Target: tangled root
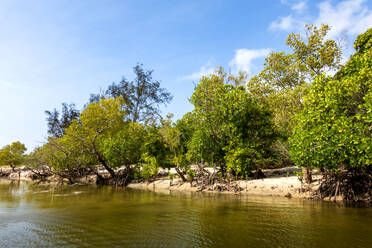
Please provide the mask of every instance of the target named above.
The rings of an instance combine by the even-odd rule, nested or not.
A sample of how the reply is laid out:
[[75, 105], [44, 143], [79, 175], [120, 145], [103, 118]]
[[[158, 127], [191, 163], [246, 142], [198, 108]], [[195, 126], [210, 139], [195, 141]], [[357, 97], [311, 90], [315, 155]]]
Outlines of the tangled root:
[[360, 201], [366, 201], [372, 203], [372, 168], [350, 168], [350, 169], [337, 172], [325, 172], [323, 178], [317, 193], [320, 198], [323, 199], [327, 197], [336, 199], [337, 196], [341, 196], [344, 201], [351, 201], [355, 202]]

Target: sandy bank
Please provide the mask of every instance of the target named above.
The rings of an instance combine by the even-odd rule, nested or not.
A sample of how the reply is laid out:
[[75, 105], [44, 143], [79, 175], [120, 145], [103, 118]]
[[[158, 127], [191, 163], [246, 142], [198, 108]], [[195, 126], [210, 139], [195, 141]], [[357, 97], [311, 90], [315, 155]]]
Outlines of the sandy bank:
[[[183, 182], [180, 178], [170, 179], [167, 177], [168, 173], [172, 173], [172, 171], [164, 171], [163, 173], [159, 173], [159, 178], [152, 182], [145, 181], [138, 183], [131, 183], [126, 187], [133, 188], [150, 190], [160, 192], [168, 191], [189, 192], [212, 192], [249, 195], [266, 196], [282, 196], [300, 198], [311, 198], [314, 192], [319, 186], [319, 180], [315, 180], [312, 184], [308, 185], [302, 184], [298, 177], [293, 175], [300, 170], [298, 167], [287, 167], [282, 169], [265, 170], [264, 173], [268, 178], [253, 180], [245, 180], [233, 181], [228, 184], [217, 183], [213, 185], [197, 185], [196, 181], [190, 182]], [[11, 168], [3, 167], [0, 170], [0, 174], [4, 177], [12, 180], [33, 181], [32, 176], [33, 172], [25, 168], [18, 168], [17, 172], [12, 171]], [[46, 178], [42, 183], [53, 184], [68, 183], [68, 179], [63, 179], [55, 175]], [[89, 175], [84, 177], [75, 179], [75, 183], [94, 184], [96, 183], [96, 175]], [[206, 168], [211, 170], [213, 168]]]
[[282, 177], [277, 177], [253, 180], [243, 180], [230, 182], [240, 187], [240, 191], [230, 190], [222, 191], [216, 190], [220, 185], [216, 184], [211, 187], [203, 189], [193, 183], [187, 182], [183, 182], [177, 178], [172, 180], [164, 178], [150, 182], [132, 183], [128, 185], [129, 188], [144, 189], [156, 191], [172, 191], [195, 192], [201, 191], [206, 192], [213, 192], [226, 193], [250, 195], [269, 196], [280, 196], [302, 198], [311, 198], [313, 193], [319, 187], [319, 181], [317, 180], [311, 184], [307, 185], [301, 183], [297, 176], [286, 176]]

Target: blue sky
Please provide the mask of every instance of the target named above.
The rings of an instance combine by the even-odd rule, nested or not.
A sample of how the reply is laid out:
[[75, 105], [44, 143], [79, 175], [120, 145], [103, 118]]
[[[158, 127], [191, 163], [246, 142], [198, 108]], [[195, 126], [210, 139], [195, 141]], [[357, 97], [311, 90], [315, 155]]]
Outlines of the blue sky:
[[348, 38], [345, 47], [347, 56], [352, 52], [351, 45], [357, 34], [372, 26], [372, 2], [365, 0], [322, 1], [298, 0], [233, 1], [206, 0], [170, 1], [124, 1], [28, 0], [30, 1], [0, 0], [0, 147], [18, 139], [30, 149], [42, 144], [47, 136], [44, 110], [59, 108], [62, 102], [74, 103], [80, 108], [87, 102], [90, 93], [95, 93], [123, 76], [129, 79], [133, 78], [132, 67], [138, 63], [143, 63], [145, 68], [154, 70], [154, 78], [159, 80], [174, 96], [173, 102], [167, 107], [163, 109], [163, 113], [172, 112], [178, 118], [193, 108], [188, 102], [193, 90], [193, 82], [197, 82], [199, 77], [212, 72], [216, 66], [221, 65], [231, 72], [246, 70], [252, 76], [262, 68], [264, 57], [271, 51], [286, 51], [285, 40], [290, 32], [302, 32], [305, 23], [327, 23], [334, 27], [329, 37], [339, 40], [343, 37]]

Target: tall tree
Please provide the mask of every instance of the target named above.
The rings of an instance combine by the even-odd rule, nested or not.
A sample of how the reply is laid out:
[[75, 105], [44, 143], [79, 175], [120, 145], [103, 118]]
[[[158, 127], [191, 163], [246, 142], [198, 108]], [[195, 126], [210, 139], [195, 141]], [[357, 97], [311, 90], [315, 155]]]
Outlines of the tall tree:
[[51, 111], [46, 110], [45, 113], [47, 116], [48, 134], [54, 137], [60, 137], [64, 135], [65, 133], [65, 129], [69, 127], [73, 120], [77, 120], [79, 117], [80, 111], [76, 109], [75, 104], [72, 104], [62, 103], [62, 106], [61, 115], [59, 111], [55, 109]]
[[[287, 54], [282, 52], [272, 52], [265, 60], [265, 67], [258, 75], [251, 78], [247, 85], [249, 91], [257, 97], [261, 103], [268, 107], [274, 114], [274, 122], [277, 129], [281, 132], [283, 139], [277, 142], [277, 153], [282, 154], [282, 161], [290, 161], [289, 156], [289, 150], [287, 140], [291, 134], [296, 123], [295, 115], [301, 111], [303, 107], [303, 97], [306, 93], [309, 84], [317, 76], [327, 72], [336, 71], [340, 66], [341, 50], [334, 40], [325, 39], [330, 28], [328, 25], [323, 25], [319, 28], [313, 25], [306, 25], [306, 35], [305, 39], [299, 34], [290, 34], [287, 39], [287, 45], [292, 49], [292, 53]], [[304, 168], [305, 182], [311, 182], [311, 174], [309, 170]]]
[[319, 191], [322, 197], [342, 195], [346, 200], [356, 200], [358, 196], [372, 200], [372, 69], [372, 28], [363, 34], [359, 35], [354, 44], [356, 52], [334, 77], [319, 75], [311, 85], [304, 99], [304, 109], [297, 115], [298, 121], [290, 138], [291, 156], [298, 165], [324, 169], [331, 172], [324, 177]]
[[160, 82], [153, 79], [153, 70], [145, 70], [142, 64], [138, 64], [133, 69], [136, 78], [132, 81], [128, 81], [125, 77], [118, 83], [114, 83], [108, 87], [108, 89], [101, 94], [92, 94], [90, 98], [90, 102], [96, 102], [103, 98], [111, 98], [120, 97], [124, 100], [123, 109], [127, 114], [126, 119], [133, 122], [143, 122], [145, 123], [154, 121], [160, 117], [160, 105], [169, 103], [172, 99], [171, 94], [165, 89], [160, 87]]
[[359, 35], [354, 45], [356, 52], [339, 72], [333, 77], [319, 76], [311, 85], [308, 93], [304, 99], [304, 109], [298, 116], [298, 121], [293, 134], [290, 140], [292, 157], [298, 165], [333, 170], [346, 169], [372, 166], [372, 45], [372, 29], [369, 30], [363, 34]]
[[287, 39], [287, 45], [292, 49], [292, 53], [287, 54], [283, 52], [272, 52], [265, 60], [264, 69], [257, 75], [251, 78], [247, 85], [249, 91], [274, 112], [274, 121], [279, 130], [287, 137], [291, 134], [295, 122], [294, 117], [302, 108], [302, 99], [306, 91], [308, 84], [318, 75], [332, 71], [336, 71], [340, 66], [341, 50], [335, 41], [326, 39], [326, 35], [331, 28], [327, 25], [323, 25], [319, 28], [313, 25], [306, 25], [306, 35], [305, 39], [299, 34], [290, 34]]

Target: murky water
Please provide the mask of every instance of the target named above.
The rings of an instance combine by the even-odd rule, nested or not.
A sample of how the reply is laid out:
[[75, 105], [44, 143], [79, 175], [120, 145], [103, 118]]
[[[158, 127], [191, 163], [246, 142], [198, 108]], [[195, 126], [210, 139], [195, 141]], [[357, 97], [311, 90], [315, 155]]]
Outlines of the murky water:
[[362, 208], [339, 206], [332, 203], [316, 202], [294, 199], [194, 193], [190, 194], [170, 193], [157, 193], [125, 189], [115, 189], [111, 187], [76, 186], [51, 187], [4, 181], [0, 181], [0, 248], [29, 247], [232, 247], [372, 247], [372, 208]]

